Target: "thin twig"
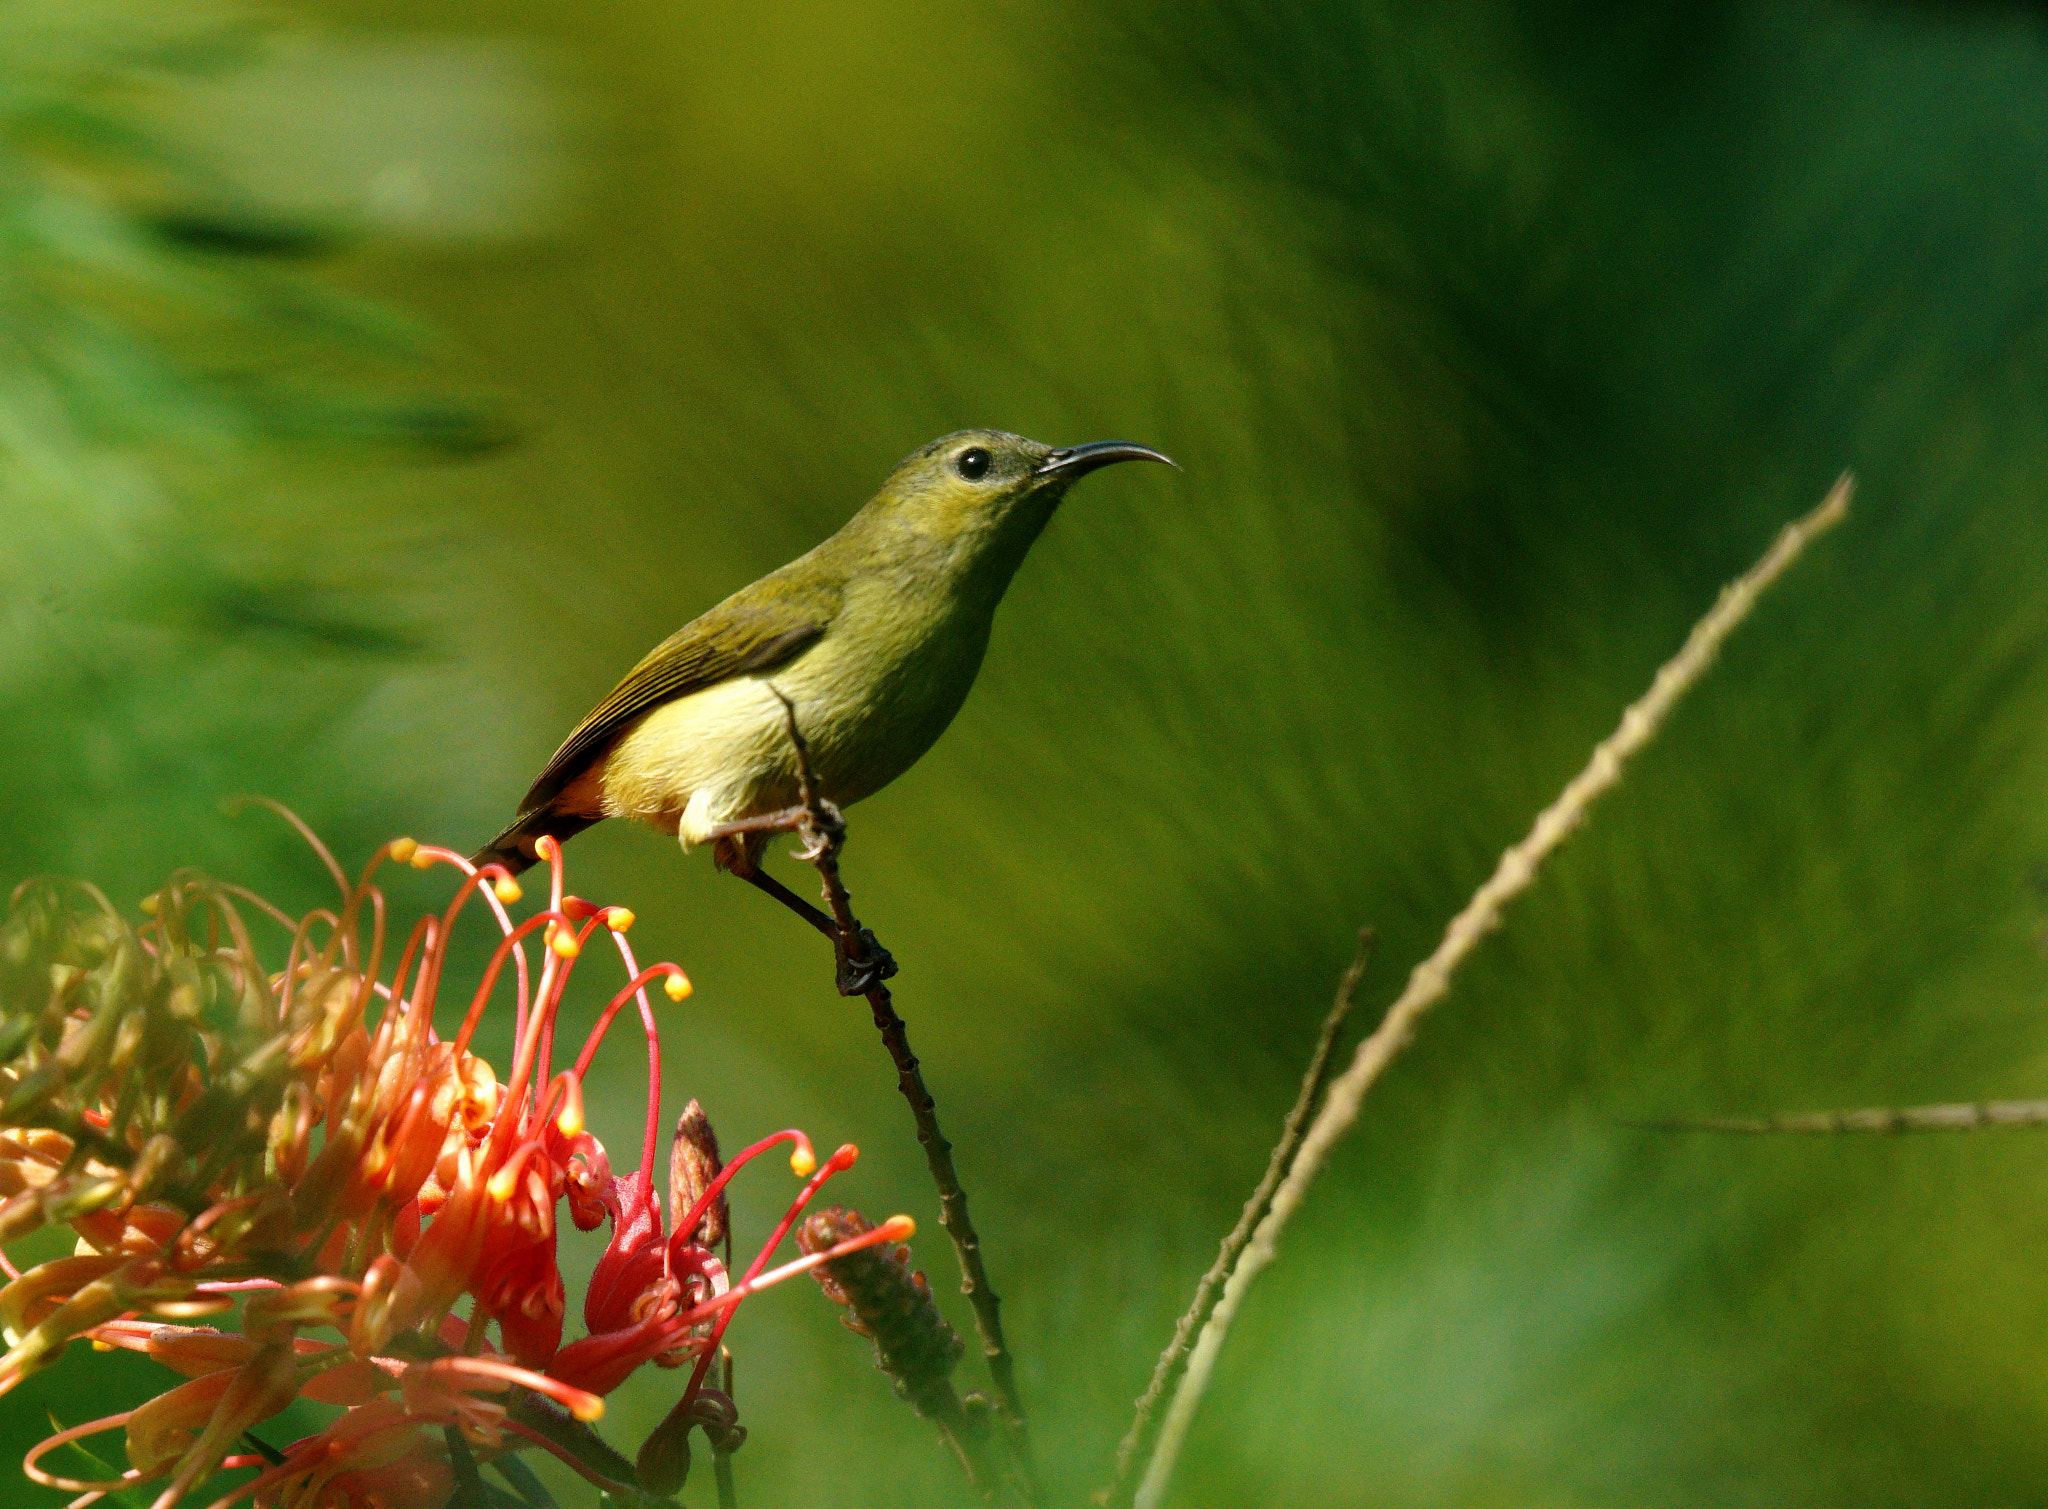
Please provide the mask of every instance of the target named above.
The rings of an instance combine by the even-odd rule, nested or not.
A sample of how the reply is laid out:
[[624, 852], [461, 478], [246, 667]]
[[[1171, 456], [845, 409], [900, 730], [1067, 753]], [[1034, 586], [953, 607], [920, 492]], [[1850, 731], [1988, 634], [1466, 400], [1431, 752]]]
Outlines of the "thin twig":
[[[723, 1431], [712, 1439], [715, 1488], [719, 1509], [739, 1509], [732, 1458], [733, 1446], [731, 1433]], [[721, 1390], [728, 1400], [736, 1400], [735, 1360], [730, 1348], [721, 1346]], [[725, 1235], [725, 1263], [729, 1273], [732, 1266], [732, 1239], [729, 1222]]]
[[1583, 820], [1595, 801], [1618, 782], [1626, 761], [1648, 743], [1674, 705], [1708, 669], [1723, 641], [1748, 615], [1758, 598], [1795, 560], [1808, 542], [1844, 517], [1854, 482], [1845, 473], [1819, 507], [1784, 528], [1758, 564], [1723, 589], [1715, 605], [1695, 626], [1678, 653], [1659, 670], [1648, 692], [1625, 711], [1614, 734], [1597, 746], [1588, 764], [1537, 819], [1526, 839], [1504, 853], [1495, 871], [1449, 925], [1437, 949], [1419, 965], [1377, 1029], [1360, 1044], [1350, 1065], [1331, 1084], [1328, 1096], [1196, 1343], [1136, 1496], [1136, 1509], [1159, 1509], [1225, 1337], [1250, 1287], [1276, 1256], [1278, 1236], [1301, 1205], [1336, 1142], [1354, 1124], [1367, 1091], [1409, 1040], [1420, 1017], [1446, 994], [1456, 970], [1498, 920], [1503, 906], [1530, 885], [1542, 863]]
[[1826, 1135], [1848, 1133], [1900, 1133], [1930, 1131], [1960, 1131], [1987, 1127], [2048, 1125], [2048, 1101], [2001, 1101], [1806, 1113], [1781, 1113], [1762, 1118], [1634, 1119], [1621, 1124], [1645, 1130], [1751, 1135]]
[[[952, 1159], [952, 1146], [940, 1128], [935, 1105], [887, 985], [875, 969], [864, 992], [875, 1025], [897, 1068], [900, 1091], [908, 1103], [940, 1200], [940, 1221], [953, 1243], [962, 1271], [962, 1292], [969, 1299], [1007, 1437], [1022, 1474], [1028, 1501], [1035, 1506], [1044, 1502], [1015, 1379], [1014, 1363], [1002, 1333], [999, 1297], [988, 1280], [979, 1237], [968, 1215], [968, 1200]], [[845, 825], [841, 816], [816, 790], [807, 747], [798, 725], [793, 704], [777, 690], [785, 708], [789, 735], [796, 754], [802, 805], [808, 815], [803, 857], [817, 868], [839, 934], [836, 947], [857, 970], [877, 962], [867, 952], [872, 939], [856, 919], [837, 861]]]
[[997, 1495], [997, 1473], [991, 1470], [985, 1458], [986, 1431], [978, 1432], [970, 1421], [955, 1390], [947, 1382], [927, 1417], [933, 1421], [943, 1444], [959, 1466], [971, 1490], [986, 1503], [994, 1503]]
[[1228, 1274], [1267, 1208], [1299, 1145], [1306, 1123], [1328, 1080], [1336, 1041], [1353, 1007], [1356, 992], [1371, 958], [1376, 936], [1371, 927], [1360, 929], [1356, 954], [1340, 980], [1332, 1006], [1323, 1023], [1296, 1100], [1283, 1121], [1280, 1138], [1272, 1150], [1265, 1171], [1243, 1208], [1236, 1226], [1222, 1240], [1217, 1258], [1200, 1280], [1188, 1309], [1179, 1319], [1142, 1395], [1136, 1400], [1134, 1420], [1119, 1446], [1111, 1483], [1095, 1495], [1095, 1502], [1108, 1505], [1122, 1499], [1130, 1470], [1150, 1431], [1152, 1413], [1177, 1375], [1197, 1329], [1210, 1313], [1212, 1295]]

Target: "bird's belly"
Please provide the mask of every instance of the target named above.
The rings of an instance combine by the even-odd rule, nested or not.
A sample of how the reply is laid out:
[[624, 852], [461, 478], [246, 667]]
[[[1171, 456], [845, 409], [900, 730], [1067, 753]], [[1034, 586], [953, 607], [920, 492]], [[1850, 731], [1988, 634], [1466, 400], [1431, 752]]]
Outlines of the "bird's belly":
[[787, 738], [783, 707], [761, 679], [742, 676], [655, 708], [634, 723], [563, 797], [563, 807], [602, 816], [631, 818], [682, 836], [686, 844], [704, 841], [707, 827], [770, 808], [755, 800], [786, 752]]
[[928, 749], [958, 710], [974, 668], [945, 665], [898, 663], [879, 675], [857, 673], [820, 648], [766, 677], [740, 677], [653, 709], [623, 735], [589, 773], [563, 794], [564, 809], [638, 820], [679, 836], [687, 846], [705, 842], [716, 825], [788, 807], [800, 799], [797, 767], [780, 692], [789, 698], [810, 754], [813, 774], [825, 796], [843, 806], [861, 800], [894, 780]]

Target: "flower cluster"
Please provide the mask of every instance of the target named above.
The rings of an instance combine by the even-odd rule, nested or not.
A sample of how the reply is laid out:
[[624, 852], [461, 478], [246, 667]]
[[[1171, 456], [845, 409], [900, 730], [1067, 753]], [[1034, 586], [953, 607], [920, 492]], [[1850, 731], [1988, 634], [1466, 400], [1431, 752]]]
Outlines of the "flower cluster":
[[[261, 1469], [214, 1508], [251, 1496], [262, 1509], [442, 1509], [477, 1467], [537, 1446], [620, 1498], [676, 1491], [695, 1425], [727, 1449], [742, 1437], [731, 1404], [706, 1379], [736, 1304], [777, 1280], [908, 1232], [906, 1217], [776, 1268], [768, 1263], [814, 1193], [858, 1156], [849, 1144], [819, 1165], [801, 1131], [777, 1132], [724, 1163], [694, 1101], [671, 1149], [667, 1220], [651, 1183], [660, 1114], [660, 1043], [649, 986], [683, 1000], [690, 984], [673, 963], [640, 969], [625, 938], [632, 914], [564, 895], [560, 848], [547, 839], [548, 905], [515, 923], [519, 886], [507, 873], [407, 839], [390, 843], [352, 883], [308, 832], [340, 889], [339, 905], [295, 920], [244, 889], [182, 872], [143, 905], [148, 920], [134, 928], [92, 887], [35, 882], [16, 890], [0, 934], [0, 1245], [61, 1222], [77, 1234], [76, 1252], [18, 1271], [0, 1291], [0, 1393], [80, 1340], [148, 1353], [187, 1380], [136, 1409], [60, 1430], [28, 1455], [30, 1477], [84, 1497], [163, 1480], [155, 1509], [167, 1509], [223, 1467]], [[584, 1123], [582, 1083], [607, 1028], [634, 1003], [648, 1041], [647, 1117], [639, 1168], [620, 1177]], [[713, 1250], [725, 1223], [723, 1190], [739, 1167], [782, 1143], [805, 1186], [737, 1281]], [[645, 1363], [691, 1369], [682, 1398], [632, 1466], [590, 1431], [607, 1395]], [[600, 932], [613, 941], [627, 974], [569, 1067], [554, 1069], [556, 1016], [578, 960]], [[387, 859], [457, 872], [454, 897], [413, 926], [387, 979], [385, 897], [370, 881]], [[500, 938], [452, 1036], [434, 1026], [458, 915], [480, 897]], [[564, 1204], [578, 1229], [611, 1231], [582, 1307], [586, 1335], [566, 1343], [555, 1211]], [[44, 1465], [58, 1446], [123, 1429], [129, 1467], [116, 1478], [77, 1480]], [[340, 1408], [326, 1429], [288, 1446], [249, 1454], [254, 1428], [300, 1398]], [[515, 1035], [507, 1074], [472, 1050], [475, 1029], [509, 972]], [[253, 909], [290, 932], [282, 970], [262, 969], [244, 916]]]

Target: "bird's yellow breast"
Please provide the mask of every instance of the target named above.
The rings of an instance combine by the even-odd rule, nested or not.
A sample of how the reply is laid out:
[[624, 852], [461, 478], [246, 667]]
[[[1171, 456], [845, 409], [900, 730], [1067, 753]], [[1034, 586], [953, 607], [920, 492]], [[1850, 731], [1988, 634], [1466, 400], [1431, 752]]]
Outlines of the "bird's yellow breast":
[[793, 805], [799, 798], [797, 768], [780, 693], [791, 701], [823, 794], [843, 807], [876, 792], [915, 762], [947, 727], [970, 688], [986, 645], [994, 604], [966, 603], [918, 591], [913, 584], [878, 576], [851, 585], [840, 613], [816, 645], [771, 673], [738, 677], [652, 709], [624, 732], [600, 761], [562, 795], [561, 807], [581, 815], [629, 817], [678, 834], [686, 845], [704, 842], [715, 825]]

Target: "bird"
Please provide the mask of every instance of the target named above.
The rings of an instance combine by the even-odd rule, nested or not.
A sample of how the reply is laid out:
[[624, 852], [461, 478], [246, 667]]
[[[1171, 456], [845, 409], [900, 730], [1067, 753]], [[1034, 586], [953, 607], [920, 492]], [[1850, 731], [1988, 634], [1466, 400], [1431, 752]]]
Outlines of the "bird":
[[1105, 466], [1137, 460], [1176, 464], [1150, 447], [1119, 440], [1056, 448], [1001, 430], [967, 429], [933, 440], [901, 461], [873, 498], [822, 544], [711, 607], [649, 652], [570, 733], [532, 784], [513, 821], [472, 860], [517, 874], [534, 864], [543, 836], [561, 842], [606, 818], [627, 817], [679, 838], [684, 850], [711, 844], [718, 866], [792, 901], [758, 864], [772, 833], [744, 825], [794, 807], [801, 798], [801, 767], [791, 731], [799, 730], [820, 797], [841, 808], [872, 795], [909, 769], [939, 738], [961, 707], [982, 664], [997, 607], [1022, 561], [1076, 479]]

